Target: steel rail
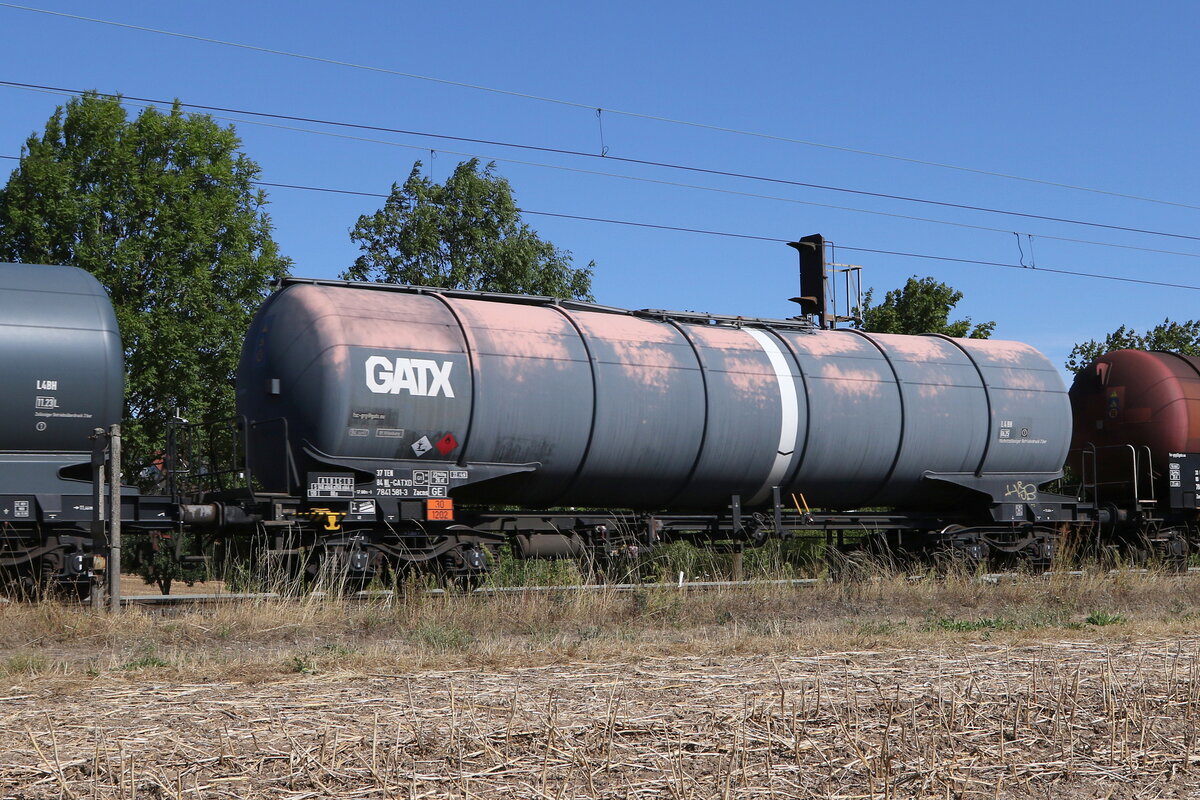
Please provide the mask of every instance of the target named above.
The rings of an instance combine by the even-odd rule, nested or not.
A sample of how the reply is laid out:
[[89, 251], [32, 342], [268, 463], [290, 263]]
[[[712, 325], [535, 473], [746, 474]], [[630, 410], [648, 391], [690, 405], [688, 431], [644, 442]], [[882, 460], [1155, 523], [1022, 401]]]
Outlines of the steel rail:
[[[480, 587], [468, 592], [440, 589], [425, 590], [424, 596], [460, 595], [464, 596], [541, 595], [559, 593], [603, 592], [622, 593], [656, 590], [699, 591], [729, 589], [747, 589], [767, 587], [810, 587], [824, 584], [831, 585], [839, 581], [823, 578], [727, 581], [695, 581], [681, 580], [673, 582], [557, 585], [518, 587]], [[317, 591], [298, 595], [287, 595], [279, 593], [230, 593], [124, 596], [121, 600], [122, 606], [172, 606], [218, 604], [272, 600], [299, 601], [331, 597], [327, 591]], [[973, 582], [992, 584], [1042, 581], [1054, 578], [1081, 578], [1089, 573], [1082, 570], [1051, 571], [1034, 575], [1019, 573], [989, 573], [973, 577]], [[343, 599], [356, 602], [393, 599], [400, 595], [391, 590], [368, 590], [344, 594]], [[1106, 576], [1150, 574], [1151, 569], [1109, 569]], [[927, 580], [927, 574], [907, 575], [909, 581], [917, 582]], [[1200, 567], [1189, 567], [1182, 575], [1200, 575]]]

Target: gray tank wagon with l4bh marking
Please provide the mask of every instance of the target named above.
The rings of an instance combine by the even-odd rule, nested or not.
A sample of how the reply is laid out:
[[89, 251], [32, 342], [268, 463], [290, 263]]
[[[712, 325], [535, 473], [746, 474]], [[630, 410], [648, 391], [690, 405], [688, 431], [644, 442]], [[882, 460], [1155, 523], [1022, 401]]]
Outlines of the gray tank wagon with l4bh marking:
[[[981, 492], [995, 503], [1010, 485], [1037, 485], [1058, 476], [1070, 441], [1071, 413], [1063, 380], [1045, 356], [1022, 342], [818, 330], [803, 321], [766, 321], [649, 311], [635, 312], [578, 302], [401, 287], [296, 280], [273, 295], [259, 312], [247, 337], [238, 376], [239, 410], [249, 420], [253, 472], [268, 490], [295, 491], [308, 475], [340, 469], [353, 472], [357, 496], [399, 501], [450, 496], [460, 502], [695, 511], [727, 508], [734, 494], [750, 509], [771, 502], [775, 486], [814, 507], [849, 509], [866, 506], [947, 507]], [[282, 455], [276, 441], [285, 430], [291, 455]]]
[[[73, 267], [0, 263], [0, 375], [7, 390], [0, 394], [0, 494], [50, 495], [70, 491], [87, 496], [91, 487], [68, 479], [90, 480], [91, 445], [89, 438], [94, 429], [121, 421], [124, 379], [123, 353], [114, 312], [105, 290], [91, 274]], [[0, 520], [13, 521], [15, 511], [7, 505], [0, 509]]]
[[82, 596], [89, 593], [94, 576], [91, 525], [94, 510], [91, 479], [92, 433], [96, 427], [105, 428], [121, 420], [124, 377], [123, 353], [113, 309], [104, 289], [91, 274], [73, 267], [0, 263], [0, 400], [0, 593], [37, 593], [56, 584]]

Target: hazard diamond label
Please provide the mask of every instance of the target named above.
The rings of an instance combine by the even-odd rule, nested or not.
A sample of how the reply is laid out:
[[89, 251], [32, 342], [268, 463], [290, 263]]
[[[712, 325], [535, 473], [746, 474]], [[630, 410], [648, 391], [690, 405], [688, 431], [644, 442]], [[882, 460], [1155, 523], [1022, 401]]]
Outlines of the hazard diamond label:
[[444, 456], [448, 454], [458, 446], [457, 440], [452, 433], [448, 433], [439, 440], [435, 445], [437, 450]]
[[422, 457], [432, 449], [432, 445], [427, 436], [423, 436], [411, 445], [412, 449], [417, 457]]

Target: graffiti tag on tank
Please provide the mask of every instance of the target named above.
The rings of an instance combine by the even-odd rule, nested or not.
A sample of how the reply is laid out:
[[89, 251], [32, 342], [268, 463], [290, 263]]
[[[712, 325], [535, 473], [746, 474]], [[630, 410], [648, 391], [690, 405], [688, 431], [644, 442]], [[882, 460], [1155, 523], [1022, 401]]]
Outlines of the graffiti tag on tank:
[[1007, 484], [1005, 488], [1005, 497], [1014, 497], [1024, 503], [1033, 503], [1037, 501], [1038, 492], [1036, 484], [1018, 481], [1016, 482]]

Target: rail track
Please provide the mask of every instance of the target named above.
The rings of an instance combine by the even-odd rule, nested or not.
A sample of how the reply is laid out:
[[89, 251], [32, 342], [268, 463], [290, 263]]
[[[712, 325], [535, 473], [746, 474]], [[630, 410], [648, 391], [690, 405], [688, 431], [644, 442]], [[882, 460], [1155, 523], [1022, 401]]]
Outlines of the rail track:
[[[517, 587], [481, 587], [465, 592], [442, 589], [424, 590], [425, 596], [443, 596], [450, 594], [478, 596], [525, 595], [592, 592], [629, 593], [640, 591], [678, 591], [693, 592], [770, 587], [810, 587], [832, 582], [823, 578], [799, 578], [793, 579], [727, 581], [690, 581], [682, 579], [675, 582], [584, 584]], [[330, 593], [318, 591], [299, 595], [276, 593], [228, 593], [126, 596], [121, 598], [122, 607], [164, 607], [266, 601], [301, 601], [330, 598]], [[1044, 572], [1036, 575], [1012, 572], [983, 574], [972, 578], [976, 582], [990, 584], [1045, 581], [1054, 578], [1081, 578], [1089, 573], [1082, 570]], [[354, 603], [391, 601], [399, 594], [390, 590], [367, 590], [340, 595], [341, 600]], [[1148, 574], [1150, 569], [1111, 569], [1106, 574], [1110, 576]], [[1200, 577], [1200, 567], [1189, 567], [1183, 574]], [[908, 575], [910, 581], [930, 580], [927, 574]]]

